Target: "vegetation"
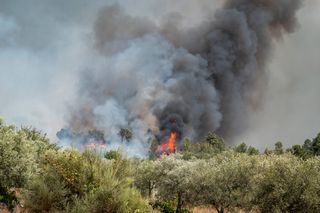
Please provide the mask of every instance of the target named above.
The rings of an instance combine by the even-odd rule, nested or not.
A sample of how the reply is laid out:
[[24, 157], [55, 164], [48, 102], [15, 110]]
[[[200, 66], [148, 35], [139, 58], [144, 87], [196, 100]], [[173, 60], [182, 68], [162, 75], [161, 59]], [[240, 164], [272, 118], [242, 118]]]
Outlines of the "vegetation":
[[127, 128], [121, 128], [118, 134], [121, 138], [122, 141], [124, 141], [124, 140], [128, 142], [132, 139], [133, 135], [132, 130]]
[[[164, 155], [157, 158], [151, 151], [149, 159], [125, 159], [119, 151], [109, 151], [101, 154], [93, 151], [64, 150], [50, 143], [44, 134], [32, 128], [17, 128], [0, 121], [0, 203], [5, 204], [8, 209], [13, 209], [17, 203], [23, 201], [25, 209], [31, 212], [56, 212], [79, 213], [84, 212], [129, 213], [134, 212], [138, 213], [149, 212], [153, 208], [166, 213], [186, 213], [196, 206], [214, 206], [218, 212], [239, 212], [240, 209], [246, 212], [254, 211], [259, 212], [320, 212], [320, 134], [311, 140], [307, 140], [301, 145], [295, 145], [285, 151], [281, 142], [276, 142], [273, 150], [267, 150], [260, 154], [257, 149], [243, 143], [233, 147], [227, 147], [223, 139], [214, 133], [210, 133], [196, 143], [187, 138], [183, 138], [183, 147], [176, 153], [169, 156]], [[22, 196], [16, 196], [16, 189], [22, 190]]]

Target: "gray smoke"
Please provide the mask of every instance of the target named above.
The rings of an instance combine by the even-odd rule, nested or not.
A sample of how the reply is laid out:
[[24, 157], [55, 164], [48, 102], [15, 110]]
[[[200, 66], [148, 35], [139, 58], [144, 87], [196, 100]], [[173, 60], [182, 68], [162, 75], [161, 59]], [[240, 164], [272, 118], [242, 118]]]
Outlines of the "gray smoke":
[[180, 27], [179, 14], [172, 14], [158, 22], [154, 22], [146, 17], [132, 16], [128, 14], [119, 6], [108, 6], [101, 10], [95, 23], [95, 56], [88, 68], [83, 71], [81, 77], [79, 95], [75, 105], [71, 107], [71, 114], [68, 128], [79, 132], [94, 130], [102, 131], [107, 141], [119, 142], [118, 132], [119, 128], [129, 128], [133, 130], [134, 136], [132, 144], [140, 145], [147, 141], [150, 136], [150, 130], [157, 135], [173, 130], [179, 133], [180, 137], [187, 136], [194, 138], [202, 137], [209, 131], [216, 131], [226, 138], [230, 139], [247, 129], [249, 113], [260, 105], [268, 78], [266, 65], [270, 58], [274, 39], [278, 39], [285, 33], [290, 33], [294, 31], [296, 24], [295, 12], [301, 7], [301, 0], [226, 0], [223, 6], [204, 22], [196, 26]]
[[295, 13], [301, 4], [301, 0], [285, 0], [279, 1], [253, 0], [231, 0], [226, 2], [224, 8], [216, 13], [216, 19], [213, 24], [213, 29], [208, 35], [209, 48], [207, 52], [209, 67], [209, 72], [216, 83], [221, 97], [221, 103], [220, 107], [223, 117], [219, 131], [224, 136], [230, 138], [242, 132], [248, 126], [247, 121], [250, 113], [254, 108], [259, 107], [267, 81], [266, 65], [269, 60], [273, 43], [273, 39], [281, 37], [283, 33], [290, 33], [295, 29], [296, 23]]

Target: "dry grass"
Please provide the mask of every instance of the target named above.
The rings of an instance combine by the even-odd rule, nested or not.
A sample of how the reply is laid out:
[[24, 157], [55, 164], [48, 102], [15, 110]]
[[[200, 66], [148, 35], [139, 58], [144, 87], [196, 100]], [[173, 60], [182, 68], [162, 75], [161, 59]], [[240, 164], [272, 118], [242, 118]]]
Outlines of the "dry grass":
[[216, 209], [213, 207], [196, 207], [192, 209], [191, 212], [194, 213], [217, 213]]

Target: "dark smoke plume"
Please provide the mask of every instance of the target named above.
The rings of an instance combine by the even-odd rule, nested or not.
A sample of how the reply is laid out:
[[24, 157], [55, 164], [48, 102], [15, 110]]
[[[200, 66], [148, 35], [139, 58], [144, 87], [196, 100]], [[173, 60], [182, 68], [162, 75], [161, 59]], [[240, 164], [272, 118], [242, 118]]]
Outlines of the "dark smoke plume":
[[268, 78], [266, 66], [272, 53], [273, 40], [281, 37], [282, 33], [289, 33], [294, 31], [296, 24], [295, 15], [301, 4], [301, 0], [226, 0], [223, 7], [215, 12], [213, 16], [199, 26], [183, 29], [179, 28], [179, 21], [165, 19], [162, 23], [154, 23], [144, 17], [132, 17], [124, 12], [119, 6], [107, 7], [100, 11], [95, 26], [95, 44], [97, 56], [83, 73], [77, 105], [72, 109], [69, 128], [75, 131], [88, 131], [96, 129], [103, 132], [108, 141], [120, 141], [117, 135], [118, 129], [128, 127], [133, 130], [134, 137], [132, 143], [138, 145], [147, 141], [150, 135], [146, 133], [150, 130], [160, 138], [167, 136], [167, 131], [174, 131], [178, 133], [180, 138], [186, 136], [197, 138], [204, 136], [209, 131], [216, 131], [224, 137], [231, 139], [246, 128], [250, 110], [259, 107]]

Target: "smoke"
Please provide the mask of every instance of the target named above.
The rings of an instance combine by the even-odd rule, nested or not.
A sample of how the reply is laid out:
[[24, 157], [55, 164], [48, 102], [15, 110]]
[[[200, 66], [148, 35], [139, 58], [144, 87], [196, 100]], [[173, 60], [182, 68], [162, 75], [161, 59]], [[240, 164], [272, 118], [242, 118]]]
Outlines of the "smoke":
[[315, 0], [306, 0], [302, 8], [297, 15], [300, 24], [298, 31], [293, 34], [285, 36], [281, 41], [277, 43], [277, 48], [273, 55], [274, 60], [271, 61], [269, 72], [269, 79], [262, 107], [250, 115], [249, 128], [238, 137], [239, 142], [243, 141], [260, 148], [262, 150], [268, 147], [273, 148], [276, 141], [282, 141], [286, 147], [296, 144], [302, 144], [305, 139], [310, 138], [314, 138], [319, 132], [320, 117], [317, 114], [320, 107], [319, 85], [317, 82], [320, 77], [319, 67], [320, 65], [317, 57], [320, 53], [319, 45], [315, 41], [320, 35], [320, 31], [314, 27], [320, 20], [319, 12], [320, 2]]
[[[22, 67], [13, 69], [20, 77], [23, 69], [29, 71], [30, 79], [24, 83], [22, 79], [17, 83], [22, 88], [28, 88], [17, 93], [0, 91], [1, 97], [14, 96], [0, 112], [16, 123], [29, 123], [53, 132], [63, 127], [74, 133], [87, 136], [90, 131], [97, 131], [103, 133], [104, 140], [111, 148], [125, 146], [125, 151], [143, 156], [147, 149], [146, 143], [155, 135], [160, 141], [172, 131], [178, 132], [178, 139], [186, 136], [196, 139], [202, 137], [209, 131], [216, 131], [233, 143], [238, 136], [245, 133], [253, 123], [252, 119], [265, 105], [270, 77], [268, 67], [276, 41], [295, 30], [296, 24], [296, 13], [301, 5], [301, 0], [257, 0], [195, 1], [191, 0], [177, 1], [153, 1], [138, 0], [134, 6], [128, 1], [109, 1], [103, 4], [99, 0], [89, 4], [84, 1], [76, 1], [52, 3], [44, 1], [40, 3], [34, 0], [32, 5], [39, 5], [33, 11], [41, 18], [31, 19], [14, 0], [2, 4], [3, 21], [6, 27], [1, 27], [0, 35], [6, 35], [5, 45], [1, 50], [1, 54], [8, 54], [7, 59], [22, 55], [17, 64], [25, 63]], [[120, 128], [132, 129], [133, 137], [131, 143], [123, 144], [118, 134]], [[3, 87], [8, 91], [15, 87], [16, 84]], [[2, 80], [8, 76], [9, 71], [5, 71]], [[4, 56], [0, 58], [2, 62], [8, 61]], [[23, 3], [27, 7], [32, 7], [30, 3]], [[19, 103], [25, 103], [24, 109]], [[10, 116], [18, 112], [19, 116]], [[27, 85], [34, 85], [33, 90]], [[10, 33], [12, 38], [8, 39]]]
[[[117, 130], [122, 127], [130, 127], [139, 141], [148, 141], [143, 135], [150, 129], [160, 137], [171, 131], [178, 132], [180, 136], [188, 136], [192, 138], [202, 137], [209, 131], [217, 131], [225, 137], [231, 139], [245, 130], [248, 125], [249, 112], [259, 105], [267, 81], [266, 66], [272, 49], [273, 39], [278, 38], [284, 33], [288, 33], [294, 30], [296, 23], [295, 13], [300, 8], [300, 1], [253, 1], [244, 0], [240, 1], [226, 1], [221, 9], [215, 11], [214, 16], [197, 28], [180, 29], [175, 20], [171, 21], [166, 20], [158, 25], [144, 17], [131, 16], [127, 14], [118, 6], [109, 6], [100, 11], [95, 26], [95, 38], [97, 50], [100, 60], [95, 62], [95, 66], [90, 68], [90, 73], [86, 72], [81, 82], [80, 98], [70, 120], [70, 127], [77, 131], [96, 129], [104, 131], [106, 137], [115, 135]], [[195, 36], [186, 41], [185, 34], [189, 35], [196, 31], [200, 32]], [[199, 47], [187, 43], [196, 44], [200, 37]]]

